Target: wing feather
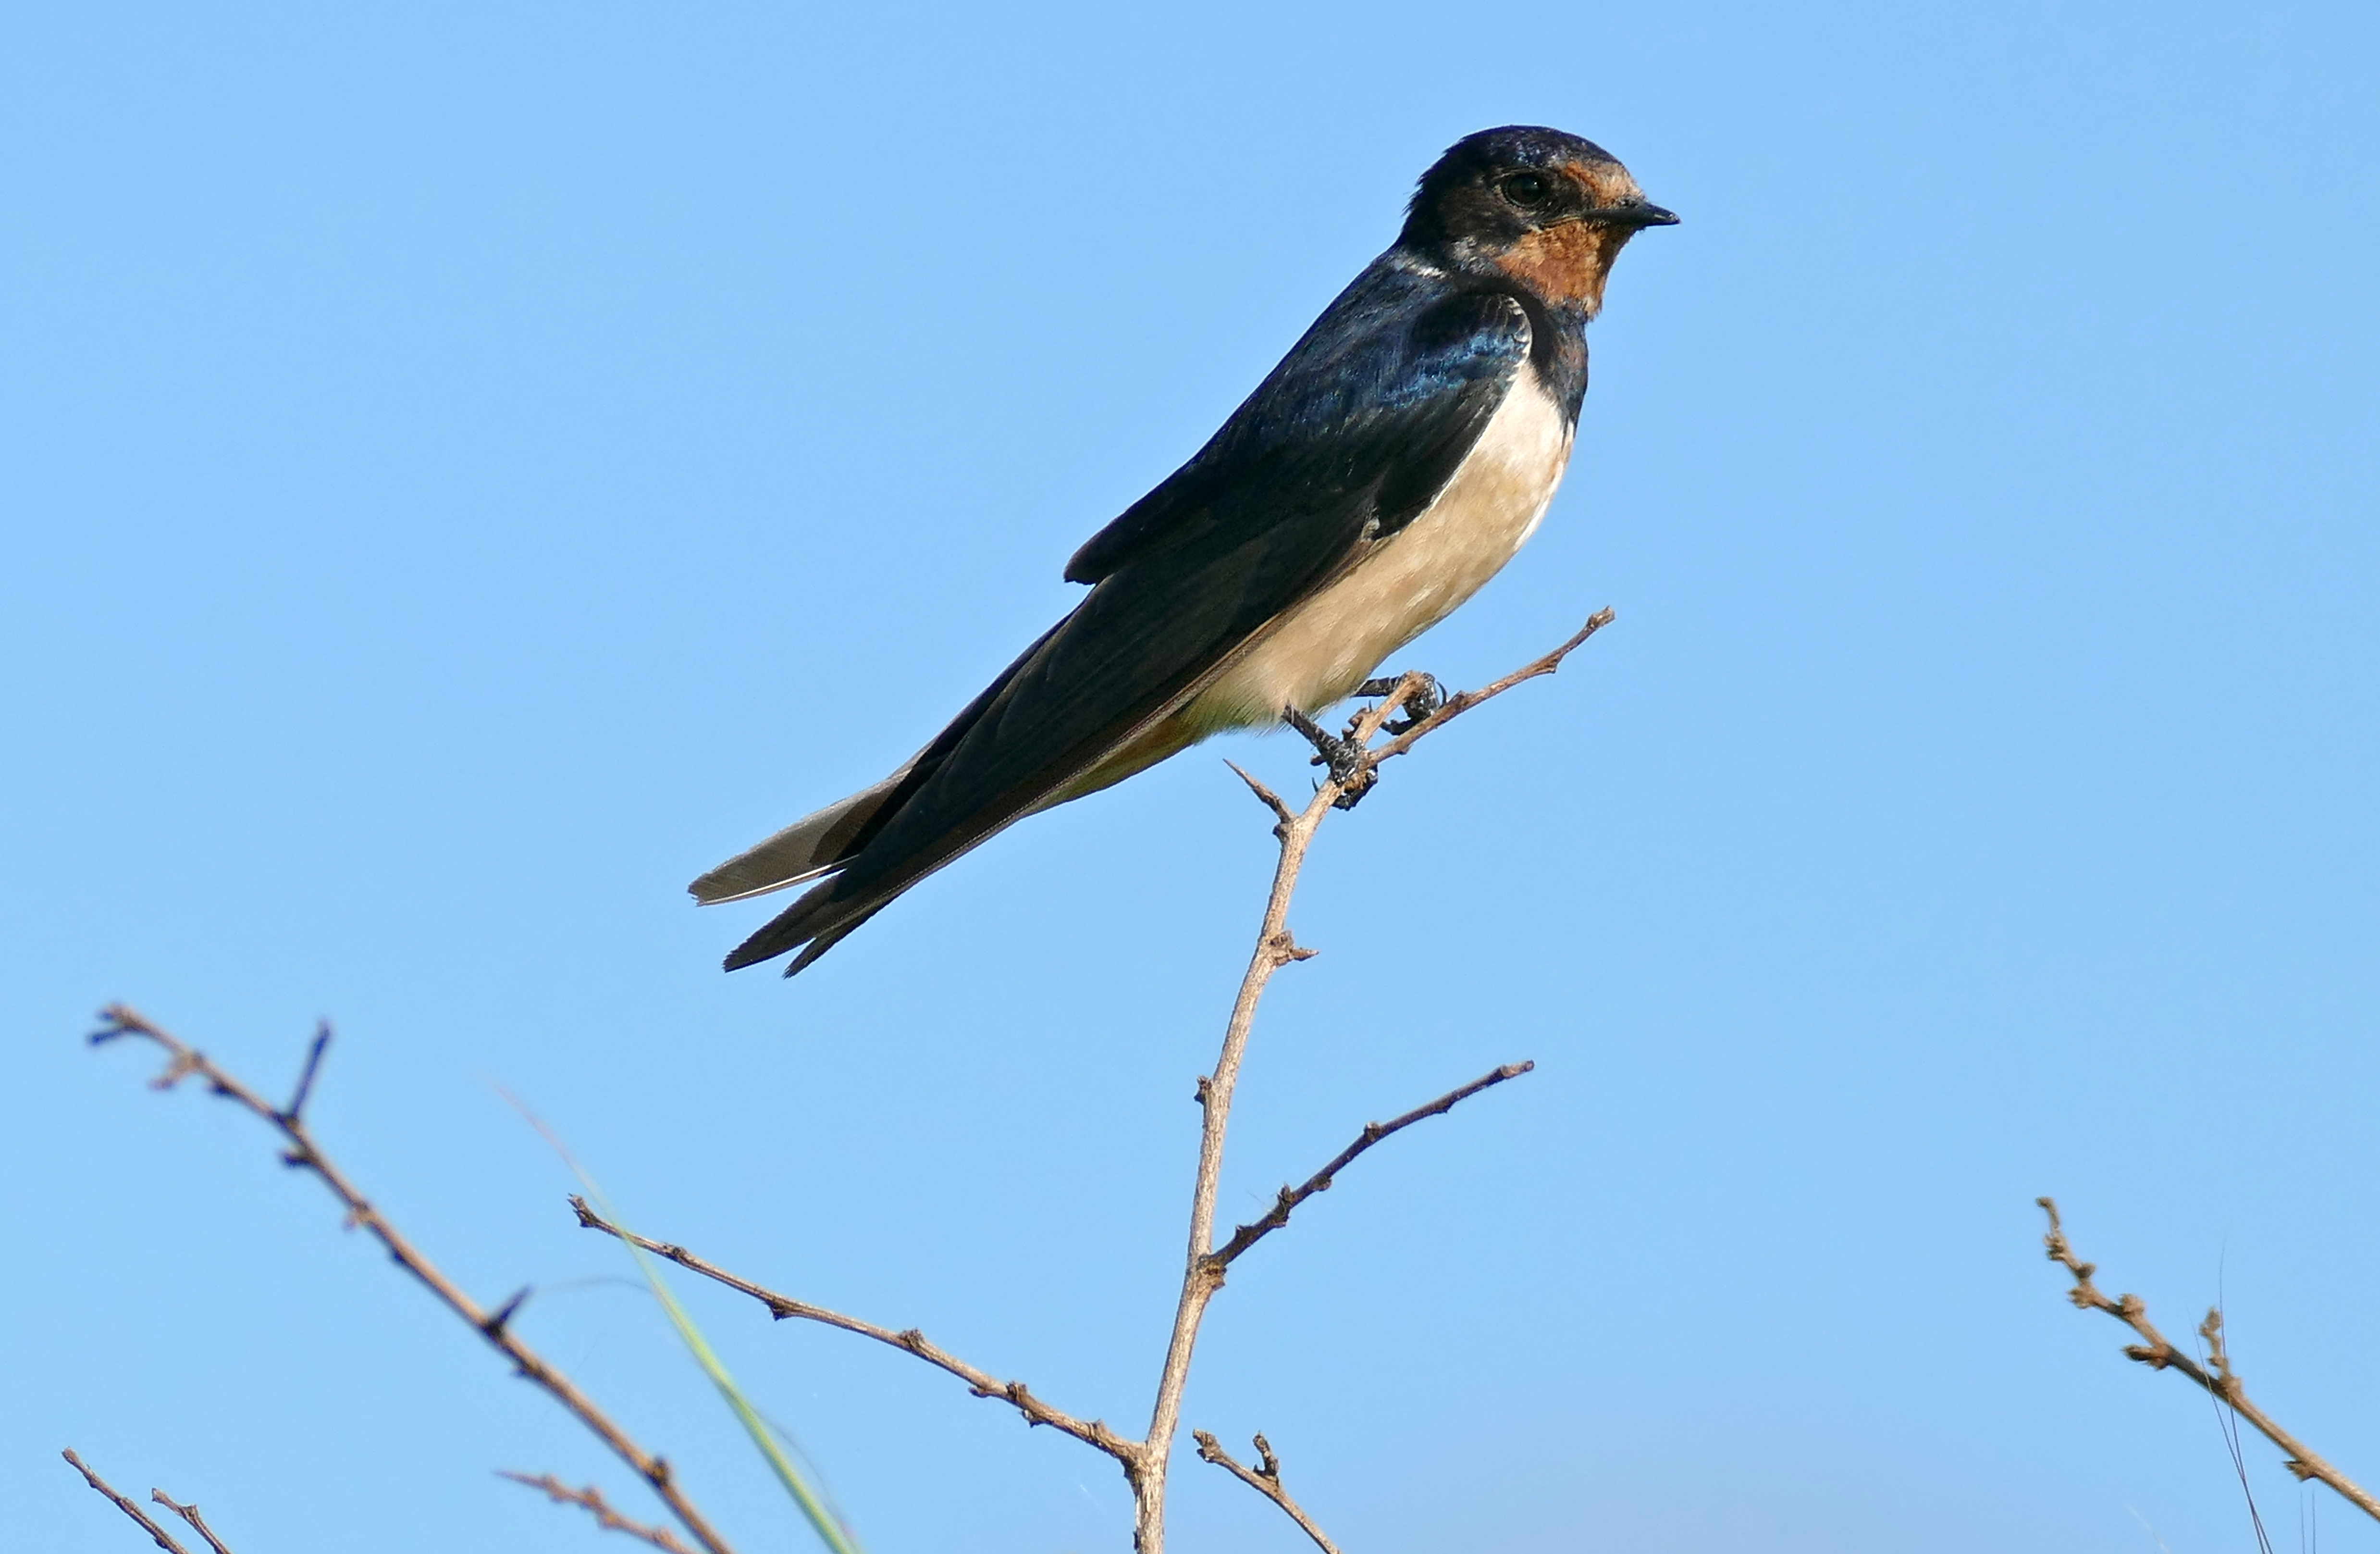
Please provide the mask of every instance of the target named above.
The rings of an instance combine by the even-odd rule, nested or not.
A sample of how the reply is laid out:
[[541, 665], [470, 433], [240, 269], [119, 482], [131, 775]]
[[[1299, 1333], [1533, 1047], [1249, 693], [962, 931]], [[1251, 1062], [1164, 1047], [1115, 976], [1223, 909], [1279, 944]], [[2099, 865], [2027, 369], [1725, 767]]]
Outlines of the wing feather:
[[815, 886], [727, 958], [732, 970], [809, 943], [796, 971], [903, 891], [1021, 817], [1191, 696], [1291, 606], [1429, 507], [1502, 401], [1529, 349], [1529, 325], [1518, 302], [1499, 292], [1453, 294], [1388, 256], [1357, 279], [1198, 455], [1084, 546], [1068, 565], [1067, 577], [1095, 585], [1080, 606], [1023, 656], [893, 780], [844, 850], [841, 872]]

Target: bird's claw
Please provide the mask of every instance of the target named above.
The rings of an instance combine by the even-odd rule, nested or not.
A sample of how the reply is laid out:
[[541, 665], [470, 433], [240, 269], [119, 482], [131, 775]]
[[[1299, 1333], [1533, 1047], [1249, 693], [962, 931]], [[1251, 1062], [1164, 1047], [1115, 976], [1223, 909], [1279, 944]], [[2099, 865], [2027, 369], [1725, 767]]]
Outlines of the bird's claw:
[[1313, 745], [1317, 753], [1310, 764], [1326, 766], [1330, 780], [1342, 790], [1332, 802], [1337, 809], [1352, 809], [1378, 780], [1366, 751], [1358, 740], [1330, 734], [1295, 706], [1283, 707], [1283, 721]]
[[[1402, 698], [1401, 710], [1407, 716], [1383, 723], [1383, 730], [1392, 735], [1402, 734], [1426, 720], [1444, 705], [1448, 698], [1442, 683], [1433, 675], [1418, 671], [1421, 683]], [[1377, 677], [1366, 680], [1357, 687], [1354, 694], [1359, 697], [1384, 697], [1394, 693], [1404, 682], [1405, 675]]]

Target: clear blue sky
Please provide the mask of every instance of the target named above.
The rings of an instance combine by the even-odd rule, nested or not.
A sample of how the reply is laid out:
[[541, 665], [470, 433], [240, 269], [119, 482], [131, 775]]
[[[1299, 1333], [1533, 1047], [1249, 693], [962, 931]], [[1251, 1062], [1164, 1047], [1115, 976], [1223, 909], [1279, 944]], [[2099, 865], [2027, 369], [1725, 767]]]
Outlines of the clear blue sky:
[[[1325, 832], [1294, 924], [1321, 957], [1283, 975], [1256, 1039], [1224, 1198], [1237, 1218], [1380, 1117], [1512, 1058], [1539, 1071], [1383, 1150], [1236, 1270], [1207, 1331], [1187, 1423], [1276, 1442], [1305, 1500], [1352, 1551], [2218, 1551], [2252, 1544], [2206, 1401], [2119, 1358], [2116, 1325], [2066, 1307], [2030, 1201], [2059, 1193], [2083, 1250], [2180, 1332], [2220, 1289], [2251, 1387], [2346, 1469], [2380, 1480], [2380, 1146], [2371, 1124], [2380, 997], [2380, 454], [2375, 454], [2380, 28], [2369, 6], [1237, 6], [848, 10], [575, 6], [19, 7], [0, 54], [0, 1014], [16, 1063], [0, 1177], [17, 1265], [0, 1297], [0, 1473], [12, 1541], [122, 1554], [138, 1539], [55, 1458], [70, 1444], [127, 1487], [197, 1498], [240, 1551], [598, 1548], [595, 1531], [489, 1474], [553, 1470], [644, 1503], [601, 1451], [371, 1253], [242, 1118], [78, 1041], [97, 1004], [126, 997], [276, 1089], [319, 1014], [340, 1024], [317, 1120], [357, 1177], [478, 1293], [540, 1285], [523, 1328], [673, 1460], [747, 1551], [814, 1547], [608, 1247], [570, 1226], [563, 1170], [495, 1093], [515, 1091], [565, 1135], [635, 1220], [788, 1291], [928, 1333], [1069, 1408], [1139, 1426], [1176, 1279], [1196, 1107], [1269, 867], [1264, 821], [1217, 757], [1298, 782], [1290, 743], [1235, 740], [1016, 830], [901, 902], [795, 984], [714, 967], [767, 904], [695, 912], [682, 883], [800, 812], [881, 776], [1069, 603], [1066, 554], [1191, 451], [1394, 228], [1413, 177], [1460, 133], [1543, 121], [1608, 144], [1685, 224], [1639, 239], [1611, 286], [1573, 474], [1536, 541], [1409, 661], [1471, 684], [1541, 651], [1605, 603], [1621, 618], [1566, 673], [1467, 721]], [[1118, 1550], [1126, 1495], [1111, 1465], [891, 1352], [691, 1291], [695, 1311], [878, 1550]], [[1270, 1507], [1184, 1455], [1173, 1533], [1184, 1554], [1301, 1548]], [[2248, 1449], [2283, 1542], [2299, 1514], [2274, 1452]], [[2380, 1548], [2334, 1504], [2325, 1548]]]

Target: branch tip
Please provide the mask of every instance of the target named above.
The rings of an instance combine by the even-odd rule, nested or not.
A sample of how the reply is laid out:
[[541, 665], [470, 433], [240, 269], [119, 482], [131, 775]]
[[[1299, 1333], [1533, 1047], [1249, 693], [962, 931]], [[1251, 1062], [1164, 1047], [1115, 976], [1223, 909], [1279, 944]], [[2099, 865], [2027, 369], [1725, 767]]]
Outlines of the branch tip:
[[1261, 1432], [1253, 1437], [1259, 1462], [1253, 1469], [1234, 1460], [1211, 1433], [1194, 1429], [1191, 1433], [1200, 1460], [1222, 1468], [1271, 1500], [1293, 1520], [1325, 1554], [1339, 1554], [1337, 1548], [1288, 1494], [1282, 1485], [1279, 1461]]
[[2111, 1301], [2092, 1283], [2095, 1266], [2079, 1258], [2066, 1236], [2055, 1201], [2045, 1195], [2034, 1200], [2048, 1217], [2049, 1230], [2044, 1239], [2051, 1260], [2060, 1263], [2076, 1279], [2067, 1297], [2077, 1308], [2103, 1310], [2130, 1328], [2143, 1341], [2122, 1346], [2127, 1358], [2159, 1371], [2169, 1370], [2180, 1374], [2255, 1428], [2284, 1453], [2284, 1466], [2300, 1480], [2319, 1480], [2367, 1514], [2380, 1521], [2380, 1501], [2301, 1443], [2249, 1398], [2227, 1351], [2220, 1306], [2211, 1309], [2197, 1331], [2207, 1346], [2207, 1362], [2203, 1364], [2170, 1343], [2147, 1317], [2144, 1301], [2129, 1291]]
[[484, 1311], [367, 1201], [341, 1169], [315, 1144], [302, 1112], [330, 1038], [328, 1022], [318, 1027], [290, 1106], [277, 1107], [190, 1046], [122, 1004], [113, 1004], [102, 1011], [103, 1025], [94, 1041], [134, 1034], [161, 1047], [169, 1061], [160, 1082], [168, 1086], [184, 1077], [199, 1075], [215, 1095], [231, 1101], [271, 1127], [284, 1143], [279, 1156], [288, 1167], [311, 1172], [340, 1205], [346, 1228], [366, 1230], [389, 1256], [509, 1361], [516, 1373], [538, 1386], [653, 1487], [681, 1525], [706, 1554], [734, 1554], [730, 1546], [711, 1528], [698, 1508], [672, 1486], [666, 1464], [634, 1441], [577, 1387], [516, 1338], [508, 1324], [529, 1291], [526, 1289], [493, 1313]]
[[658, 1242], [606, 1222], [575, 1195], [571, 1201], [580, 1225], [635, 1245], [759, 1302], [776, 1320], [797, 1317], [867, 1337], [912, 1354], [965, 1382], [973, 1395], [1010, 1402], [1034, 1425], [1047, 1425], [1123, 1461], [1132, 1461], [1138, 1443], [1125, 1441], [1097, 1421], [1084, 1422], [1041, 1401], [1021, 1381], [1003, 1382], [938, 1348], [917, 1328], [894, 1330], [778, 1293], [712, 1264], [680, 1245]]
[[169, 1554], [189, 1554], [188, 1550], [175, 1539], [134, 1501], [115, 1489], [84, 1462], [71, 1448], [62, 1450], [62, 1457], [81, 1474], [91, 1488], [110, 1501], [148, 1533], [156, 1546]]
[[1270, 1211], [1252, 1224], [1237, 1226], [1227, 1244], [1208, 1254], [1206, 1260], [1220, 1271], [1267, 1234], [1286, 1225], [1293, 1211], [1308, 1197], [1330, 1188], [1337, 1174], [1365, 1152], [1390, 1136], [1427, 1118], [1444, 1114], [1467, 1097], [1535, 1070], [1533, 1060], [1502, 1066], [1390, 1121], [1366, 1123], [1354, 1142], [1297, 1188], [1282, 1187]]
[[192, 1527], [207, 1544], [212, 1554], [232, 1554], [229, 1549], [204, 1520], [197, 1504], [177, 1502], [160, 1489], [152, 1487], [152, 1500], [172, 1511]]
[[285, 1122], [294, 1123], [300, 1120], [333, 1034], [333, 1029], [328, 1020], [321, 1020], [311, 1041], [290, 1102], [279, 1116]]
[[614, 1510], [593, 1484], [582, 1489], [573, 1489], [551, 1473], [535, 1476], [509, 1470], [499, 1470], [497, 1476], [543, 1492], [555, 1503], [575, 1504], [589, 1511], [603, 1530], [620, 1532], [674, 1554], [695, 1554], [665, 1527], [638, 1523]]
[[1289, 826], [1295, 824], [1296, 815], [1274, 791], [1235, 763], [1226, 759], [1224, 763], [1248, 788], [1252, 793], [1272, 812], [1281, 825]]
[[516, 1314], [532, 1293], [533, 1286], [524, 1284], [480, 1324], [484, 1332], [492, 1339], [501, 1337]]

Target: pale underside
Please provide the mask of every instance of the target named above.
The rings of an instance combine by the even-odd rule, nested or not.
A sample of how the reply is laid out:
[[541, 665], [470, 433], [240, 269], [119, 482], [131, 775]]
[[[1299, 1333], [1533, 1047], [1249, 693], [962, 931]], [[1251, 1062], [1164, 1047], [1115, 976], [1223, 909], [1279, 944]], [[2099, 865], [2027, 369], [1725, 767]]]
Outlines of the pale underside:
[[[1388, 657], [1463, 604], [1509, 562], [1539, 523], [1566, 467], [1573, 435], [1565, 417], [1526, 362], [1469, 455], [1427, 510], [1318, 592], [1283, 614], [1203, 685], [1026, 813], [1035, 813], [1109, 787], [1220, 731], [1277, 726], [1286, 706], [1313, 714], [1347, 697]], [[810, 880], [836, 867], [839, 842], [864, 823], [910, 768], [905, 765], [882, 782], [809, 815], [695, 881], [690, 891], [704, 904], [745, 899]]]
[[1391, 655], [1452, 612], [1508, 563], [1541, 520], [1566, 467], [1573, 434], [1561, 411], [1526, 363], [1467, 458], [1428, 508], [1329, 586], [1294, 606], [1186, 702], [1038, 807], [1047, 808], [1108, 787], [1220, 731], [1275, 726], [1289, 705], [1311, 715], [1347, 697]]

